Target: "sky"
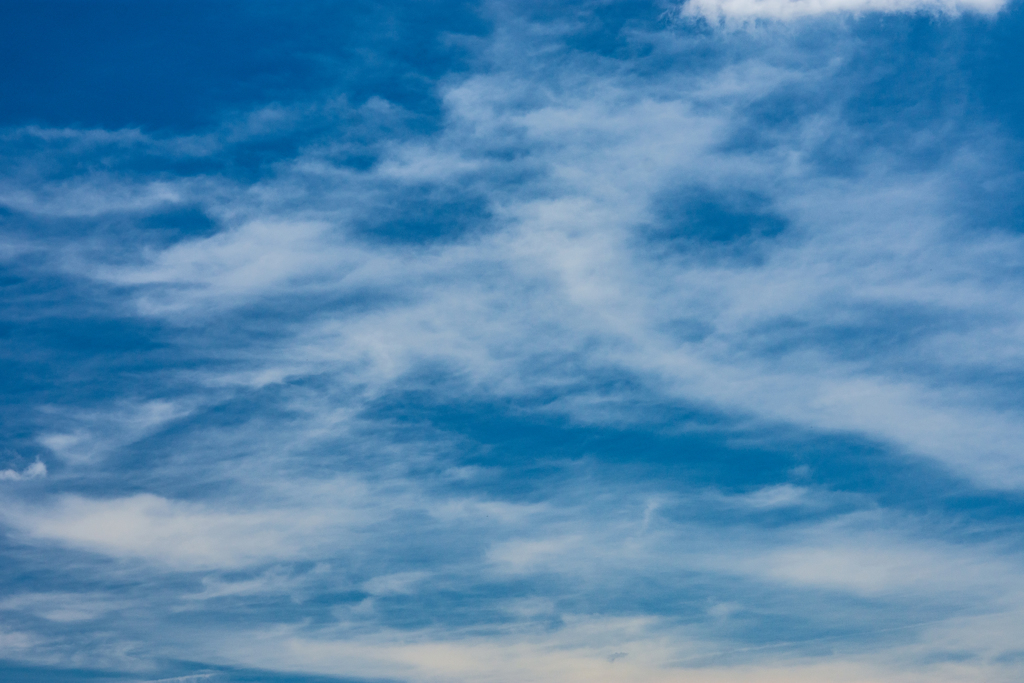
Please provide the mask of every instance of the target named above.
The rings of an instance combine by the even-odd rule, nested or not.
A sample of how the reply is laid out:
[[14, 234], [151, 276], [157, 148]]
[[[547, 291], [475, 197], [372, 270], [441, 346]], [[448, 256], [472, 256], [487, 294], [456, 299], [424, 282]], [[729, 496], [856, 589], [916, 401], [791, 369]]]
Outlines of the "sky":
[[0, 679], [10, 683], [883, 683], [1019, 682], [1024, 676], [1024, 57], [1024, 7], [1019, 0], [394, 0], [0, 0]]

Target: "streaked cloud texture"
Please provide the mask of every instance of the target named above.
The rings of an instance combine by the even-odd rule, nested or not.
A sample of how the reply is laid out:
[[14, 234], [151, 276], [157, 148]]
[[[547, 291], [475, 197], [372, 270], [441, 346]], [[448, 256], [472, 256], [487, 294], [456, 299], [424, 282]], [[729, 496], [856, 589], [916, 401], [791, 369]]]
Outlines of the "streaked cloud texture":
[[1024, 499], [1024, 270], [1020, 3], [836, 2], [331, 3], [65, 2], [6, 2], [4, 105], [0, 105], [0, 249], [4, 394], [0, 451], [0, 675], [10, 681], [398, 681], [411, 683], [1019, 681], [1024, 671], [1021, 510]]

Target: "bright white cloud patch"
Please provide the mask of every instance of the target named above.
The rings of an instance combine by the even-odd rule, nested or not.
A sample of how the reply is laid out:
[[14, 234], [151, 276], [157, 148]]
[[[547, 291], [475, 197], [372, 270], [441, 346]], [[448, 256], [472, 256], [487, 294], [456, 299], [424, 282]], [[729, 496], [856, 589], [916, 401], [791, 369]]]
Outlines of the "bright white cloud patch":
[[682, 14], [689, 16], [701, 16], [713, 21], [740, 22], [759, 19], [785, 20], [811, 16], [842, 13], [858, 14], [873, 13], [936, 13], [956, 16], [966, 12], [990, 15], [997, 13], [1007, 5], [1006, 0], [688, 0], [683, 7]]

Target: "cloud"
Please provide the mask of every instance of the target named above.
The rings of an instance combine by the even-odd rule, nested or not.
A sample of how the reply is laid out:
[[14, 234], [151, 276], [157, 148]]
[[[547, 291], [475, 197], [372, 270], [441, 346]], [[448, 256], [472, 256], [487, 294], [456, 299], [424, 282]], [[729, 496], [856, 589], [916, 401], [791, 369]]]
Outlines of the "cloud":
[[70, 217], [94, 217], [106, 214], [127, 211], [147, 212], [168, 205], [182, 203], [183, 198], [172, 184], [152, 182], [139, 186], [116, 179], [106, 178], [101, 175], [85, 183], [62, 183], [46, 187], [47, 194], [43, 196], [35, 195], [19, 189], [0, 188], [0, 203], [20, 212], [45, 216]]
[[54, 622], [67, 623], [92, 620], [109, 612], [127, 605], [126, 601], [102, 593], [90, 594], [62, 592], [56, 593], [21, 593], [0, 600], [0, 610], [28, 612]]
[[105, 500], [92, 500], [73, 495], [61, 497], [50, 508], [41, 510], [8, 510], [5, 514], [6, 521], [36, 540], [53, 541], [123, 559], [139, 558], [177, 569], [230, 568], [287, 557], [296, 558], [300, 556], [312, 533], [347, 523], [338, 510], [311, 515], [308, 510], [225, 511], [211, 509], [205, 505], [171, 500], [150, 494], [138, 494], [130, 497]]
[[0, 470], [0, 481], [18, 481], [43, 477], [47, 476], [47, 469], [45, 464], [40, 461], [36, 461], [20, 472], [12, 469]]
[[[845, 125], [826, 110], [766, 151], [720, 152], [742, 111], [762, 96], [761, 71], [732, 71], [682, 82], [674, 73], [654, 82], [602, 74], [558, 100], [521, 108], [504, 86], [533, 76], [516, 72], [468, 78], [446, 91], [451, 127], [433, 141], [394, 145], [377, 166], [363, 174], [334, 168], [311, 151], [249, 191], [230, 193], [207, 211], [239, 222], [213, 235], [144, 251], [136, 264], [75, 267], [100, 282], [131, 288], [138, 312], [182, 323], [298, 296], [310, 311], [265, 342], [260, 353], [247, 350], [248, 376], [284, 379], [323, 372], [376, 394], [396, 388], [419, 367], [435, 364], [461, 380], [468, 395], [526, 400], [559, 386], [560, 398], [547, 406], [585, 422], [596, 407], [592, 378], [625, 373], [654, 400], [685, 403], [745, 419], [830, 433], [856, 433], [910, 455], [929, 457], [984, 486], [1017, 488], [1023, 483], [1020, 416], [979, 380], [950, 384], [950, 377], [1020, 371], [1020, 359], [992, 346], [1021, 325], [1014, 269], [1024, 251], [1020, 237], [996, 230], [969, 234], [951, 218], [951, 199], [965, 194], [964, 163], [998, 177], [1001, 163], [984, 148], [966, 147], [930, 169], [904, 175], [896, 157], [877, 149], [864, 169], [843, 177], [822, 176], [812, 162], [815, 129]], [[451, 243], [422, 245], [369, 242], [354, 226], [371, 219], [377, 198], [402, 196], [429, 176], [436, 184], [472, 182], [492, 206], [492, 228]], [[686, 216], [664, 215], [658, 205], [667, 195], [699, 192], [733, 212], [735, 186], [773, 198], [764, 211], [789, 226], [783, 236], [740, 235], [727, 246], [687, 232]], [[518, 189], [488, 175], [500, 167], [486, 156], [506, 143], [529, 150], [537, 177]], [[408, 175], [423, 164], [442, 164], [452, 176]], [[339, 312], [316, 307], [315, 299], [360, 301]], [[896, 342], [899, 315], [919, 322]], [[669, 86], [677, 88], [672, 101], [653, 97]], [[453, 154], [473, 161], [471, 168], [448, 163]], [[777, 87], [789, 87], [793, 75], [776, 73]], [[635, 420], [623, 403], [618, 419]], [[517, 133], [482, 137], [490, 129]], [[875, 351], [850, 356], [868, 344]]]
[[808, 504], [808, 489], [804, 487], [798, 487], [791, 484], [783, 484], [763, 488], [745, 495], [729, 497], [735, 500], [740, 501], [744, 504], [759, 509], [768, 509], [804, 505]]
[[917, 542], [912, 536], [888, 535], [879, 530], [860, 534], [840, 533], [841, 542], [830, 542], [827, 537], [828, 530], [837, 528], [832, 523], [819, 528], [807, 530], [807, 536], [779, 543], [772, 548], [750, 553], [747, 559], [737, 559], [735, 567], [763, 579], [802, 586], [847, 591], [860, 595], [932, 593], [952, 583], [960, 590], [984, 594], [1001, 585], [1016, 569], [1015, 562], [1004, 563], [997, 557], [981, 557], [975, 547], [952, 547], [945, 544]]
[[61, 430], [42, 434], [38, 437], [37, 441], [67, 463], [75, 465], [95, 464], [98, 460], [166, 427], [170, 423], [187, 416], [194, 408], [186, 402], [162, 399], [135, 401], [123, 400], [96, 410], [64, 410], [57, 406], [41, 406], [42, 411], [50, 418], [49, 423]]
[[[89, 299], [89, 319], [111, 320], [154, 343], [120, 366], [84, 351], [68, 374], [77, 393], [32, 394], [22, 434], [57, 457], [43, 489], [7, 485], [1, 510], [12, 573], [40, 579], [0, 602], [4, 615], [38, 630], [9, 646], [18, 660], [129, 668], [185, 658], [211, 665], [415, 681], [826, 680], [875, 681], [1011, 680], [1021, 602], [1016, 527], [1004, 509], [1024, 485], [1020, 290], [1024, 242], [976, 207], [1001, 205], [1020, 188], [1003, 133], [945, 110], [930, 118], [918, 104], [887, 113], [885, 127], [864, 122], [854, 105], [886, 65], [859, 66], [877, 45], [828, 21], [744, 32], [623, 31], [633, 56], [598, 54], [577, 46], [574, 23], [528, 21], [494, 9], [494, 35], [467, 42], [472, 67], [437, 80], [438, 128], [379, 98], [351, 108], [323, 94], [320, 104], [258, 108], [201, 137], [27, 127], [5, 137], [22, 172], [4, 175], [0, 192], [17, 245], [2, 252], [11, 270]], [[683, 11], [732, 20], [873, 9], [870, 5], [694, 5]], [[232, 176], [230, 156], [247, 150], [273, 158], [251, 174]], [[187, 205], [202, 229], [169, 229], [161, 221]], [[60, 317], [48, 294], [24, 297], [34, 316]], [[269, 151], [259, 146], [285, 128], [304, 142]], [[41, 462], [0, 476], [16, 482], [47, 473]], [[217, 168], [174, 164], [191, 154]]]
[[842, 13], [857, 14], [876, 13], [925, 13], [944, 14], [956, 16], [966, 12], [992, 15], [1003, 9], [1008, 3], [1004, 0], [777, 0], [687, 0], [682, 9], [683, 16], [701, 16], [713, 21], [740, 22], [758, 19], [791, 20], [803, 17]]
[[372, 595], [396, 595], [407, 594], [415, 592], [415, 585], [429, 576], [426, 572], [402, 572], [399, 573], [375, 577], [363, 584], [363, 588]]
[[886, 661], [870, 661], [849, 655], [840, 655], [827, 662], [773, 655], [755, 665], [743, 663], [688, 665], [684, 663], [693, 653], [714, 651], [716, 644], [698, 639], [684, 629], [660, 629], [656, 621], [580, 615], [566, 618], [565, 626], [556, 633], [499, 633], [447, 641], [428, 631], [414, 634], [387, 634], [339, 639], [302, 637], [287, 629], [251, 634], [227, 647], [231, 660], [260, 663], [267, 668], [332, 675], [342, 671], [366, 677], [394, 678], [419, 683], [442, 681], [598, 681], [609, 683], [624, 681], [677, 681], [681, 677], [702, 683], [772, 683], [784, 681], [846, 681], [854, 683], [957, 681], [967, 672], [983, 672], [987, 680], [1011, 682], [1015, 674], [1013, 666], [990, 664], [966, 666], [953, 662], [924, 665], [899, 661], [906, 651], [894, 647]]
[[21, 631], [11, 631], [0, 627], [0, 653], [7, 657], [16, 657], [23, 656], [28, 653], [39, 644], [39, 639], [28, 633]]

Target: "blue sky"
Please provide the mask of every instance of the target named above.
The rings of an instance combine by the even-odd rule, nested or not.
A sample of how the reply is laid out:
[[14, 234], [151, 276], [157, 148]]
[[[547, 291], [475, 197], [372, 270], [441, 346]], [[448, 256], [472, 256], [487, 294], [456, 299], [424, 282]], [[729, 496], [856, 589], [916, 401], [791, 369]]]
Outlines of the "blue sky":
[[1024, 514], [1024, 175], [1023, 7], [997, 0], [693, 0], [673, 2], [349, 2], [22, 0], [0, 3], [0, 377], [0, 676], [4, 681], [533, 683], [1018, 682], [1024, 672]]

